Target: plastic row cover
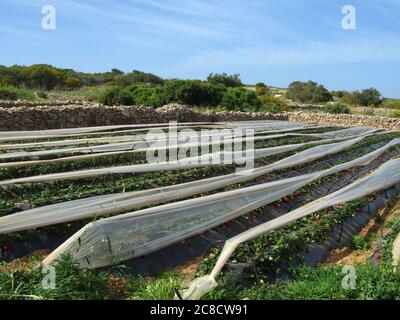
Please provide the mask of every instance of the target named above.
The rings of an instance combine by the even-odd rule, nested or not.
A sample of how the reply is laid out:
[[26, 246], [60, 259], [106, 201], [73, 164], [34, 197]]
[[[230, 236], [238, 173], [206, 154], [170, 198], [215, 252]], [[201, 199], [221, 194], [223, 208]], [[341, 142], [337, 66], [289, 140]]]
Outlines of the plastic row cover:
[[225, 245], [215, 266], [211, 274], [194, 280], [187, 291], [183, 293], [183, 299], [198, 299], [206, 293], [210, 291], [217, 286], [216, 278], [234, 251], [240, 244], [258, 237], [266, 233], [294, 222], [297, 220], [332, 206], [351, 201], [386, 189], [400, 182], [400, 158], [390, 161], [374, 172], [331, 194], [316, 200], [291, 212], [250, 229], [226, 241]]
[[[67, 180], [93, 177], [102, 175], [117, 174], [138, 173], [171, 170], [177, 170], [204, 167], [210, 165], [210, 161], [198, 161], [199, 158], [209, 158], [211, 155], [203, 155], [203, 156], [192, 158], [188, 158], [176, 161], [170, 161], [162, 163], [137, 164], [133, 165], [84, 170], [50, 174], [0, 181], [0, 186], [13, 185], [13, 184], [30, 183]], [[273, 148], [267, 148], [258, 152], [258, 156], [259, 158], [295, 149], [301, 147], [301, 143], [296, 145], [286, 146], [281, 146]], [[350, 146], [362, 140], [366, 136], [363, 136], [338, 144], [333, 145], [338, 148]], [[239, 161], [243, 163], [243, 157], [239, 157]], [[331, 148], [328, 146], [322, 146], [318, 148]], [[257, 137], [255, 139], [261, 139], [263, 138]], [[188, 148], [187, 144], [184, 148]], [[318, 156], [316, 153], [314, 156]]]
[[[0, 137], [4, 137], [37, 136], [41, 136], [46, 137], [50, 135], [70, 135], [84, 133], [90, 133], [103, 131], [107, 131], [119, 129], [140, 128], [149, 128], [165, 126], [167, 123], [159, 123], [157, 124], [147, 124], [113, 125], [105, 126], [83, 127], [78, 128], [56, 129], [45, 130], [23, 131], [8, 131], [0, 132]], [[209, 122], [187, 122], [185, 123], [176, 123], [177, 126], [184, 125], [202, 125], [229, 124], [226, 122], [213, 123]], [[294, 127], [297, 124], [293, 124]]]
[[[135, 141], [120, 143], [114, 143], [110, 144], [85, 147], [55, 149], [36, 151], [29, 151], [6, 153], [0, 154], [0, 160], [16, 158], [27, 158], [63, 154], [86, 153], [98, 153], [118, 151], [125, 151], [134, 150], [137, 152], [144, 152], [148, 150], [153, 150], [174, 149], [175, 145], [169, 146], [170, 143], [176, 142], [176, 147], [183, 146], [186, 148], [219, 145], [222, 143], [231, 143], [236, 141], [240, 142], [253, 141], [259, 141], [286, 137], [295, 136], [308, 136], [304, 134], [285, 134], [249, 137], [237, 137], [233, 134], [225, 135], [216, 134], [212, 135], [200, 136], [207, 140], [198, 142], [200, 135], [192, 136], [194, 140], [198, 140], [193, 142], [189, 141], [176, 139], [158, 140]], [[159, 147], [152, 147], [156, 142]]]
[[[125, 142], [113, 143], [71, 148], [53, 149], [47, 150], [33, 151], [11, 152], [0, 154], [0, 160], [16, 158], [36, 157], [72, 153], [97, 153], [113, 151], [120, 151], [138, 149], [148, 149], [155, 142], [162, 142], [156, 137], [150, 140], [146, 139], [146, 135], [138, 135], [136, 136], [130, 136], [93, 139], [88, 139], [85, 141], [97, 141], [104, 142], [113, 140], [118, 141], [120, 139]], [[236, 132], [229, 131], [225, 132], [218, 130], [215, 131], [211, 130], [207, 133], [195, 132], [185, 132], [184, 134], [169, 136], [164, 140], [166, 144], [176, 141], [177, 144], [186, 144], [188, 147], [196, 145], [192, 143], [188, 144], [194, 140], [186, 141], [191, 137], [198, 141], [202, 138], [222, 138], [226, 139], [235, 137], [243, 134], [242, 131]], [[262, 140], [294, 136], [306, 136], [320, 138], [335, 138], [346, 137], [352, 135], [370, 134], [377, 130], [371, 131], [371, 129], [360, 127], [359, 130], [350, 130], [354, 128], [318, 134], [290, 134], [290, 133], [265, 136], [257, 136], [255, 140]], [[199, 146], [211, 144], [209, 141], [200, 141]], [[7, 148], [7, 144], [0, 147], [1, 148]], [[265, 133], [275, 133], [274, 131], [270, 131]], [[53, 141], [47, 143], [57, 143]], [[31, 145], [40, 145], [40, 143]], [[220, 143], [216, 141], [215, 144]], [[28, 144], [22, 144], [26, 146]]]
[[396, 271], [398, 266], [399, 265], [400, 259], [400, 232], [399, 234], [395, 240], [394, 240], [392, 249], [393, 263]]
[[[209, 146], [217, 146], [221, 143], [216, 141], [211, 143], [197, 144], [178, 143], [177, 147], [170, 147], [166, 146], [162, 147], [147, 147], [149, 142], [141, 142], [124, 144], [125, 146], [121, 149], [128, 149], [121, 151], [105, 151], [108, 147], [103, 148], [103, 150], [93, 148], [70, 149], [69, 152], [81, 151], [85, 149], [84, 152], [93, 151], [93, 153], [80, 155], [71, 156], [45, 160], [32, 160], [0, 163], [0, 168], [13, 168], [30, 166], [40, 164], [52, 164], [56, 163], [78, 161], [116, 155], [149, 152], [175, 150]], [[334, 138], [322, 140], [317, 140], [314, 142], [299, 144], [278, 146], [270, 150], [294, 150], [296, 146], [301, 147], [314, 144], [319, 144], [336, 141], [340, 141], [357, 137], [355, 136], [348, 136], [341, 138]], [[262, 137], [255, 137], [255, 141], [298, 136], [310, 136], [305, 134], [281, 134]], [[33, 156], [54, 154], [60, 152], [52, 150], [47, 151], [41, 151], [26, 153], [18, 153], [19, 156], [26, 156], [33, 157]], [[210, 154], [199, 157], [191, 157], [196, 163], [196, 158], [200, 159], [201, 158], [210, 157]], [[242, 143], [248, 141], [252, 142], [253, 138], [241, 139]], [[4, 154], [4, 157], [14, 157], [18, 154]], [[234, 142], [235, 141], [224, 137], [226, 143]], [[213, 153], [214, 157], [219, 157], [222, 152]], [[187, 162], [185, 159], [178, 161], [182, 164]], [[165, 144], [167, 144], [169, 140], [165, 140]], [[143, 147], [140, 149], [134, 149], [138, 147]], [[1, 160], [2, 155], [0, 155]]]
[[[146, 209], [90, 223], [73, 236], [57, 249], [45, 260], [44, 264], [52, 263], [65, 254], [71, 255], [74, 261], [79, 264], [81, 268], [93, 268], [107, 266], [117, 261], [122, 261], [150, 253], [215, 227], [277, 200], [303, 187], [312, 181], [338, 172], [368, 163], [381, 154], [382, 150], [377, 150], [371, 153], [352, 161], [335, 166], [329, 169], [309, 174], [234, 190]], [[364, 190], [374, 189], [375, 179], [371, 186], [367, 183]], [[400, 144], [400, 138], [390, 144]], [[386, 169], [385, 175], [379, 174], [379, 177], [384, 178], [388, 173]], [[354, 194], [358, 194], [359, 188], [354, 188]], [[384, 179], [380, 185], [386, 185]], [[394, 174], [391, 179], [398, 176]]]
[[[68, 129], [43, 130], [35, 131], [14, 131], [0, 132], [0, 141], [6, 141], [29, 140], [35, 139], [56, 138], [76, 136], [80, 136], [84, 135], [86, 136], [104, 134], [112, 134], [117, 132], [111, 132], [108, 130], [112, 130], [128, 128], [139, 128], [144, 130], [167, 125], [163, 123], [161, 124], [147, 124], [125, 125], [121, 125], [97, 127], [78, 128]], [[252, 122], [222, 122], [218, 123], [202, 122], [196, 122], [180, 123], [172, 122], [173, 124], [178, 126], [189, 125], [193, 125], [197, 127], [205, 127], [209, 126], [214, 127], [219, 124], [222, 127], [239, 128], [244, 127], [253, 128], [257, 131], [266, 130], [272, 130], [287, 129], [299, 127], [305, 127], [306, 125], [288, 121], [265, 121], [259, 122], [256, 121]]]
[[[33, 151], [12, 152], [0, 154], [0, 160], [19, 158], [46, 156], [52, 155], [74, 153], [90, 153], [116, 151], [120, 151], [138, 149], [140, 148], [145, 149], [149, 148], [149, 144], [160, 141], [156, 138], [149, 140], [146, 139], [146, 135], [136, 135], [138, 136], [113, 137], [109, 138], [89, 139], [86, 140], [103, 142], [115, 140], [116, 141], [128, 141], [124, 142], [97, 145], [81, 147], [68, 148]], [[375, 133], [378, 130], [361, 127], [353, 128], [328, 132], [319, 134], [289, 134], [291, 133], [268, 136], [257, 137], [258, 140], [270, 139], [291, 136], [306, 136], [320, 138], [336, 138]], [[200, 137], [205, 138], [220, 137], [225, 139], [234, 137], [238, 135], [242, 135], [242, 132], [229, 132], [214, 131], [210, 130], [207, 134], [196, 132], [185, 133], [182, 137], [176, 136], [167, 137], [166, 142], [174, 142], [170, 139], [175, 139], [178, 144], [187, 144], [189, 148], [190, 146], [187, 141], [189, 135], [199, 141]], [[7, 148], [7, 145], [0, 146], [0, 148]], [[53, 144], [61, 141], [55, 142], [47, 142]], [[35, 146], [39, 144], [31, 144]], [[268, 133], [275, 133], [273, 132], [265, 132]]]
[[[274, 163], [246, 172], [241, 172], [160, 188], [148, 190], [99, 196], [90, 198], [66, 202], [29, 210], [6, 216], [0, 218], [0, 233], [6, 233], [77, 220], [95, 216], [99, 217], [108, 214], [114, 214], [151, 205], [182, 198], [214, 190], [234, 184], [251, 180], [276, 170], [283, 169], [303, 164], [343, 150], [353, 144], [359, 141], [359, 138], [352, 141], [348, 141], [326, 145], [323, 148], [317, 147], [306, 150]], [[284, 152], [288, 151], [289, 146], [278, 147], [256, 150], [255, 153], [255, 158], [264, 157], [268, 154], [270, 155], [276, 152]], [[391, 143], [375, 151], [377, 154], [381, 154], [398, 141], [394, 139]], [[297, 145], [292, 145], [292, 147], [300, 147]], [[315, 143], [306, 143], [310, 145]]]
[[[29, 143], [7, 144], [0, 145], [0, 150], [9, 150], [18, 149], [33, 148], [48, 147], [67, 146], [87, 144], [99, 144], [112, 143], [134, 141], [142, 141], [146, 138], [146, 134], [134, 134], [136, 135], [113, 136], [101, 137], [97, 138], [75, 139], [67, 139], [55, 141], [48, 141]], [[262, 134], [285, 133], [293, 132], [306, 129], [326, 128], [326, 126], [303, 126], [294, 128], [263, 131], [257, 131], [257, 134]], [[134, 130], [122, 131], [117, 131], [112, 133], [125, 133], [139, 131], [143, 131], [143, 129], [132, 129]], [[186, 128], [197, 127], [199, 126], [179, 126], [179, 130]], [[172, 129], [169, 127], [156, 127], [157, 130]], [[215, 129], [222, 129], [222, 126], [215, 126]], [[207, 129], [213, 129], [213, 126], [207, 126]], [[171, 128], [173, 129], [177, 128], [176, 126]]]

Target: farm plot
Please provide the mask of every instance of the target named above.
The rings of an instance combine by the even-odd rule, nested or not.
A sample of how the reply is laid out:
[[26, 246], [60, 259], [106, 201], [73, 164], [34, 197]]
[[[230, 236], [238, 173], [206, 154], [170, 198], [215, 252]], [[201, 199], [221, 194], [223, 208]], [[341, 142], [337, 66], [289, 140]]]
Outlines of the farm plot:
[[[199, 267], [199, 276], [178, 297], [197, 300], [217, 286], [218, 276], [232, 263], [249, 266], [265, 273], [273, 273], [295, 260], [307, 245], [324, 240], [337, 224], [359, 214], [368, 201], [381, 196], [381, 192], [398, 188], [400, 181], [400, 133], [360, 127], [347, 128], [314, 126], [282, 121], [250, 121], [219, 123], [187, 123], [117, 126], [29, 132], [0, 132], [0, 240], [2, 259], [9, 262], [43, 248], [48, 252], [41, 265], [56, 265], [68, 257], [80, 270], [106, 268], [123, 262], [137, 273], [150, 274], [158, 268], [172, 268], [200, 258], [212, 251], [213, 259], [205, 258]], [[149, 154], [159, 160], [149, 163]]]

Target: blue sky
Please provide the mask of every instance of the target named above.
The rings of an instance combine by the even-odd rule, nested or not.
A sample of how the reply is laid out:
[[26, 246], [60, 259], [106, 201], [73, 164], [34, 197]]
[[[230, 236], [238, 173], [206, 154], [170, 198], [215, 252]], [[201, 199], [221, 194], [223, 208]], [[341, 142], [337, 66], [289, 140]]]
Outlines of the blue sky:
[[[389, 97], [400, 97], [398, 77], [400, 73], [400, 0], [394, 0], [181, 0], [30, 0], [0, 0], [0, 65], [45, 63], [88, 72], [106, 71], [114, 67], [126, 71], [137, 69], [157, 74], [166, 78], [191, 78], [204, 79], [211, 72], [240, 73], [245, 83], [265, 82], [271, 85], [285, 87], [293, 80], [313, 80], [322, 83], [332, 90], [339, 89], [356, 90], [373, 86]], [[57, 11], [57, 28], [53, 31], [41, 29], [42, 5], [54, 5]], [[342, 30], [342, 6], [352, 4], [357, 10], [357, 30]]]

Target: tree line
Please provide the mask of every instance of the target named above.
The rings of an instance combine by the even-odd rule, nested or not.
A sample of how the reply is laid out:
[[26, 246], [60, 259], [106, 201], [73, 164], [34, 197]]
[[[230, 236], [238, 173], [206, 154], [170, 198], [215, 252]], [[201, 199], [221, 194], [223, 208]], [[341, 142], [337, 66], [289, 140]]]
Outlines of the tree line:
[[211, 73], [206, 80], [196, 80], [164, 79], [154, 74], [144, 72], [137, 70], [127, 73], [115, 68], [103, 73], [84, 73], [69, 69], [58, 68], [45, 64], [37, 64], [29, 66], [23, 66], [15, 65], [10, 67], [0, 66], [0, 98], [4, 99], [21, 98], [29, 98], [32, 93], [22, 89], [43, 91], [62, 90], [73, 90], [85, 87], [99, 87], [103, 89], [91, 95], [93, 99], [108, 105], [118, 104], [127, 105], [142, 105], [156, 107], [173, 102], [196, 106], [219, 107], [229, 110], [242, 111], [262, 111], [281, 112], [285, 107], [287, 100], [295, 102], [310, 104], [319, 104], [334, 101], [348, 105], [399, 108], [400, 102], [394, 99], [384, 99], [378, 89], [372, 88], [352, 92], [344, 91], [329, 91], [324, 86], [313, 81], [302, 82], [297, 80], [291, 83], [283, 97], [276, 98], [272, 92], [270, 87], [261, 82], [256, 84], [255, 90], [248, 90], [244, 85], [239, 74]]

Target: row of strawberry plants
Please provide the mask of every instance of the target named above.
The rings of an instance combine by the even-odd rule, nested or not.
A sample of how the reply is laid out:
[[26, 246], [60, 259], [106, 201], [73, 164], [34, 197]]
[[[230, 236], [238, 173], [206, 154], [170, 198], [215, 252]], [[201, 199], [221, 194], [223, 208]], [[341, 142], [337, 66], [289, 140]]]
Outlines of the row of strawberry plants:
[[[84, 220], [86, 221], [81, 221], [74, 223], [66, 225], [60, 225], [52, 227], [45, 228], [41, 230], [43, 233], [55, 235], [60, 233], [64, 236], [69, 234], [73, 231], [70, 230], [76, 230], [88, 222], [90, 220]], [[261, 177], [252, 181], [243, 184], [239, 184], [225, 188], [224, 190], [227, 190], [240, 187], [254, 183], [258, 183], [265, 182], [266, 179], [271, 178], [277, 178], [267, 175], [269, 177]], [[203, 173], [203, 177], [211, 176], [210, 175], [209, 169]], [[166, 175], [160, 173], [160, 178], [166, 178]], [[190, 177], [190, 176], [183, 174], [182, 176], [184, 179]], [[74, 193], [68, 192], [69, 197], [74, 196]], [[172, 184], [179, 183], [183, 181], [175, 181], [177, 182], [172, 182]], [[171, 179], [167, 179], [167, 183], [171, 183]], [[174, 177], [174, 175], [171, 171], [171, 177]], [[90, 194], [92, 194], [94, 190], [90, 190]], [[357, 157], [357, 155], [352, 155], [353, 158]], [[196, 169], [196, 171], [200, 171], [203, 169]], [[137, 185], [133, 187], [137, 190]], [[213, 168], [216, 169], [224, 169], [222, 168]], [[346, 160], [350, 162], [350, 159]], [[320, 181], [316, 182], [320, 184]], [[8, 202], [7, 205], [11, 205]], [[22, 235], [16, 235], [17, 237]], [[202, 196], [201, 194], [197, 196]], [[8, 241], [7, 239], [3, 241]], [[195, 179], [198, 177], [194, 177]], [[286, 196], [283, 200], [285, 200]], [[51, 189], [54, 190], [54, 188]], [[79, 195], [82, 196], [82, 194]], [[143, 180], [146, 181], [148, 180]], [[217, 191], [212, 191], [215, 192]], [[211, 193], [206, 193], [209, 194]]]
[[[130, 153], [105, 156], [84, 160], [86, 159], [70, 162], [65, 162], [50, 164], [38, 164], [31, 166], [19, 168], [6, 168], [0, 169], [0, 180], [29, 176], [48, 174], [59, 172], [63, 172], [81, 170], [89, 168], [100, 168], [105, 167], [138, 164], [142, 164], [146, 163], [146, 152], [142, 152], [138, 153]], [[290, 138], [284, 138], [255, 142], [255, 149], [273, 147], [278, 145], [297, 144], [310, 141], [315, 139], [304, 137], [294, 137]], [[199, 148], [199, 155], [202, 150]], [[211, 147], [209, 152], [212, 152]], [[167, 159], [169, 154], [167, 152]]]
[[[138, 190], [145, 188], [157, 186], [162, 186], [194, 180], [230, 172], [233, 170], [233, 166], [218, 167], [218, 166], [174, 172], [170, 171], [164, 172], [156, 172], [131, 176], [125, 175], [119, 175], [99, 177], [92, 179], [69, 181], [60, 181], [35, 184], [10, 186], [1, 190], [2, 200], [0, 203], [0, 210], [9, 209], [2, 214], [10, 213], [13, 203], [24, 202], [29, 202], [35, 207], [65, 201], [109, 193]], [[368, 145], [381, 140], [372, 137], [348, 149], [348, 151], [355, 150], [360, 147]], [[268, 158], [269, 162], [277, 161], [292, 153], [274, 156]], [[281, 172], [274, 172], [261, 179], [273, 178], [279, 175]], [[385, 140], [391, 139], [394, 135], [380, 136]], [[259, 164], [263, 164], [263, 160], [259, 160]], [[293, 169], [299, 170], [302, 166]], [[323, 162], [325, 158], [317, 161]], [[343, 161], [347, 161], [345, 156]], [[306, 165], [312, 165], [312, 163]]]
[[[308, 245], [315, 243], [322, 243], [336, 224], [343, 223], [347, 218], [355, 216], [361, 213], [361, 209], [367, 204], [366, 200], [362, 199], [357, 199], [340, 207], [330, 208], [319, 212], [289, 225], [276, 230], [271, 231], [264, 235], [241, 245], [236, 249], [230, 260], [233, 263], [242, 263], [251, 264], [251, 270], [256, 270], [256, 273], [250, 273], [250, 277], [266, 277], [280, 273], [282, 266], [287, 263], [300, 263], [299, 254], [306, 249]], [[221, 248], [214, 248], [211, 255], [203, 261], [199, 268], [199, 273], [204, 274], [209, 272], [215, 264], [217, 258], [221, 252]]]

